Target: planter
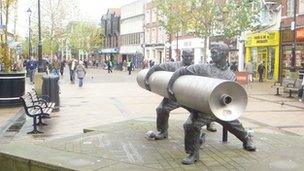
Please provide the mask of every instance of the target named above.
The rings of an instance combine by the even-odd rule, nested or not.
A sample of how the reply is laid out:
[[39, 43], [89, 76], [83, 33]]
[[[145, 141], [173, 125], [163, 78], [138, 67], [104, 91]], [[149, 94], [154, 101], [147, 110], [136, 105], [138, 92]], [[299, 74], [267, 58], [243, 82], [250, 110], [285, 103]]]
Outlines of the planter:
[[5, 107], [16, 106], [20, 104], [19, 99], [19, 97], [24, 95], [25, 91], [25, 73], [23, 72], [10, 72], [8, 73], [4, 72], [0, 72], [0, 105], [1, 107]]

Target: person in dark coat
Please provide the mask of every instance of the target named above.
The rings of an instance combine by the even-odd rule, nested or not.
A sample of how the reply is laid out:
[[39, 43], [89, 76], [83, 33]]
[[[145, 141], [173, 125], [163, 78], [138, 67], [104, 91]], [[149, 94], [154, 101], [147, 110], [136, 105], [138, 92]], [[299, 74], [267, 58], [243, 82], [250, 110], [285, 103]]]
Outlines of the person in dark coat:
[[263, 82], [263, 77], [265, 68], [264, 63], [265, 62], [261, 62], [258, 66], [258, 69], [257, 70], [259, 74], [259, 82]]

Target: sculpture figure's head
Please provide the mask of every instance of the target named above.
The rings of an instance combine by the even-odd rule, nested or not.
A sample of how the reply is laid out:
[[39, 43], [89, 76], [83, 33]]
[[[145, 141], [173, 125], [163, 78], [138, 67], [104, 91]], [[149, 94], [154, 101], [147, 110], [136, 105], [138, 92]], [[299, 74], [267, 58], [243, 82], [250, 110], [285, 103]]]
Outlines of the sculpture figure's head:
[[224, 43], [212, 43], [210, 48], [212, 61], [217, 64], [222, 64], [226, 63], [229, 52], [229, 47]]
[[191, 49], [185, 49], [184, 51], [183, 49], [182, 56], [182, 61], [185, 66], [189, 66], [189, 65], [193, 64], [194, 56], [194, 51]]

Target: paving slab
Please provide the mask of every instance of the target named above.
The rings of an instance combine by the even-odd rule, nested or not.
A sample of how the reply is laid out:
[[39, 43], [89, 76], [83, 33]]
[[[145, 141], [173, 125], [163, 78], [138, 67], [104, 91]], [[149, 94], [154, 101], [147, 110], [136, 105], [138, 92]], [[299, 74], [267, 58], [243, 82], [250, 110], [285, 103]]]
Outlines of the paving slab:
[[0, 150], [0, 159], [1, 169], [13, 170], [17, 170], [21, 168], [26, 171], [32, 168], [47, 170], [133, 170], [241, 170], [304, 170], [304, 137], [266, 133], [256, 133], [254, 138], [258, 149], [258, 152], [248, 152], [242, 149], [242, 143], [229, 133], [229, 143], [221, 143], [221, 130], [216, 133], [211, 133], [207, 132], [207, 138], [206, 143], [202, 145], [200, 152], [201, 157], [200, 161], [193, 165], [187, 166], [181, 164], [180, 161], [185, 156], [183, 144], [183, 138], [182, 121], [174, 120], [170, 120], [169, 139], [160, 141], [148, 140], [144, 135], [147, 130], [153, 130], [155, 126], [155, 122], [150, 118], [142, 118], [132, 120], [114, 123], [86, 129], [84, 134], [80, 134], [73, 136], [44, 142], [28, 143], [13, 143], [1, 145]]

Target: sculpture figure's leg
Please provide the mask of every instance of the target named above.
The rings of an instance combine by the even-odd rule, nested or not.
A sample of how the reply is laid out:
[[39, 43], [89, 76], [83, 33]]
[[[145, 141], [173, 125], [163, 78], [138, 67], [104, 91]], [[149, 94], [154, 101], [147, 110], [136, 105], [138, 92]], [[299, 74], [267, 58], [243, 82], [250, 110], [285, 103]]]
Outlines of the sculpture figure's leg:
[[244, 128], [240, 121], [239, 120], [229, 121], [225, 121], [217, 120], [217, 122], [221, 124], [224, 127], [231, 133], [237, 137], [237, 138], [243, 142], [243, 148], [248, 151], [255, 151], [256, 149], [256, 148], [253, 143], [252, 138], [249, 134]]
[[182, 160], [182, 163], [187, 165], [192, 164], [197, 161], [199, 160], [199, 155], [201, 128], [203, 126], [206, 124], [199, 116], [196, 112], [192, 112], [183, 126], [184, 126], [185, 136], [184, 138], [185, 148], [186, 153], [190, 155], [189, 156]]

